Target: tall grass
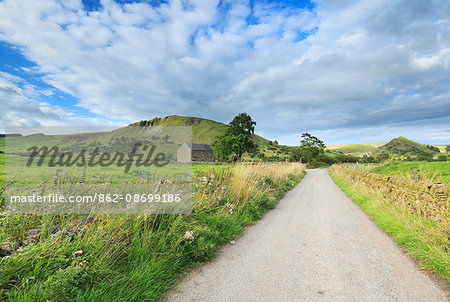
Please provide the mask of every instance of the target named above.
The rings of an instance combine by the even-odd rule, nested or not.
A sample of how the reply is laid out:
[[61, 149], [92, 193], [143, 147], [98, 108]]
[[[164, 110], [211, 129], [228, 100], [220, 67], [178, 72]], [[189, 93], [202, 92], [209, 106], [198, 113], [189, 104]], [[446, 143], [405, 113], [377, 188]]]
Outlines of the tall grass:
[[[380, 227], [394, 238], [396, 242], [405, 248], [407, 252], [420, 261], [421, 265], [439, 274], [450, 281], [450, 228], [450, 223], [448, 191], [441, 201], [429, 199], [422, 199], [415, 192], [407, 193], [409, 187], [399, 188], [406, 193], [402, 196], [398, 195], [388, 189], [384, 190], [381, 186], [376, 187], [373, 183], [375, 179], [371, 179], [366, 174], [367, 180], [362, 177], [355, 177], [350, 170], [342, 166], [335, 165], [330, 168], [331, 176], [338, 186], [373, 219]], [[409, 195], [415, 197], [415, 204], [421, 206], [411, 207], [405, 197]], [[430, 201], [432, 204], [419, 204]], [[436, 211], [424, 211], [428, 208]]]
[[[280, 164], [238, 165], [234, 167], [216, 169], [212, 165], [209, 170], [203, 167], [194, 177], [193, 192], [193, 212], [189, 215], [130, 215], [96, 216], [93, 222], [85, 225], [80, 222], [84, 215], [8, 215], [0, 217], [0, 231], [9, 241], [22, 240], [24, 235], [19, 229], [42, 228], [39, 240], [25, 247], [20, 248], [9, 256], [0, 258], [0, 300], [21, 301], [153, 301], [160, 298], [176, 281], [178, 277], [187, 267], [199, 264], [213, 256], [220, 245], [238, 236], [244, 226], [253, 223], [267, 210], [274, 207], [280, 198], [300, 181], [304, 174], [304, 165], [293, 164]], [[56, 223], [62, 231], [52, 232]]]

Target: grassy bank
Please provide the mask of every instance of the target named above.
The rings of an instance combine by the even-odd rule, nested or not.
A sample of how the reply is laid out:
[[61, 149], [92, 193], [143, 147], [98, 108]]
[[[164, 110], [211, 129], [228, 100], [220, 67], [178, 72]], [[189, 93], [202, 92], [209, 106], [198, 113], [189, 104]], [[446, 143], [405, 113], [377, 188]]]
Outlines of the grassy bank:
[[390, 196], [368, 186], [364, 182], [352, 180], [346, 172], [337, 166], [333, 166], [330, 170], [331, 175], [333, 179], [339, 187], [375, 221], [384, 231], [392, 236], [398, 244], [405, 248], [406, 251], [420, 262], [423, 267], [435, 272], [450, 281], [450, 247], [448, 239], [449, 230], [448, 227], [448, 211], [443, 213], [444, 217], [435, 217], [423, 215], [419, 212], [403, 206]]
[[167, 289], [175, 283], [178, 276], [189, 267], [199, 264], [212, 257], [220, 245], [238, 236], [244, 227], [259, 219], [263, 213], [275, 206], [280, 198], [300, 181], [304, 174], [304, 167], [299, 164], [261, 164], [257, 165], [240, 165], [230, 168], [201, 167], [194, 176], [193, 197], [193, 212], [189, 215], [149, 215], [145, 216], [127, 215], [98, 216], [90, 220], [81, 215], [4, 215], [0, 217], [0, 231], [3, 238], [7, 238], [11, 245], [30, 238], [30, 228], [40, 230], [31, 243], [0, 259], [0, 300], [21, 301], [153, 301], [161, 297]]
[[450, 161], [442, 162], [419, 162], [405, 162], [389, 163], [381, 165], [372, 170], [374, 173], [405, 177], [411, 179], [415, 178], [414, 170], [418, 168], [418, 177], [420, 181], [433, 182], [450, 183]]

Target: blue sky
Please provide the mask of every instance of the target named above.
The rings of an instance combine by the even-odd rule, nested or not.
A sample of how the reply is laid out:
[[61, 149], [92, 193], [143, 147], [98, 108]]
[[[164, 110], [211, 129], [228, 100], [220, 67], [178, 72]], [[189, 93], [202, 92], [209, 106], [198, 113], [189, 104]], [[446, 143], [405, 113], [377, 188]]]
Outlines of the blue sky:
[[204, 0], [158, 1], [1, 0], [0, 5], [0, 133], [6, 125], [45, 126], [53, 125], [102, 126], [122, 125], [139, 120], [174, 114], [204, 117], [228, 123], [238, 112], [247, 111], [257, 122], [256, 133], [285, 144], [298, 144], [300, 133], [308, 131], [322, 138], [327, 144], [375, 142], [386, 141], [401, 135], [423, 143], [450, 144], [450, 3], [440, 1], [345, 0], [295, 1], [220, 1]]

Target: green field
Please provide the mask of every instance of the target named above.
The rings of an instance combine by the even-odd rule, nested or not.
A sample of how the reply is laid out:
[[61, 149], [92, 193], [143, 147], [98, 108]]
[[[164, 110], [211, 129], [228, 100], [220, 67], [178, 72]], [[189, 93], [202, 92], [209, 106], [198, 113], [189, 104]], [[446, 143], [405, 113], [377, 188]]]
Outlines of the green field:
[[384, 164], [379, 166], [371, 171], [375, 173], [396, 176], [400, 176], [409, 178], [414, 179], [414, 169], [419, 169], [418, 175], [420, 180], [429, 182], [433, 182], [450, 183], [450, 160], [445, 162], [401, 162]]
[[[5, 215], [0, 207], [0, 300], [18, 301], [157, 301], [188, 267], [197, 265], [212, 257], [221, 245], [240, 235], [243, 228], [261, 217], [262, 213], [274, 207], [279, 199], [299, 182], [304, 174], [304, 166], [296, 163], [283, 164], [232, 165], [226, 164], [193, 164], [193, 211], [188, 215], [98, 215], [87, 224], [82, 222], [88, 215], [71, 214], [53, 215]], [[0, 198], [3, 198], [4, 176], [0, 180]], [[16, 251], [4, 257], [5, 246]], [[4, 171], [4, 154], [0, 154], [0, 168]], [[33, 230], [39, 230], [37, 237], [28, 235]]]
[[3, 152], [5, 151], [5, 140], [4, 138], [0, 138], [0, 189], [1, 191], [2, 183], [4, 178], [5, 168], [5, 156]]
[[[23, 240], [27, 230], [38, 228], [42, 230], [39, 239], [9, 256], [0, 258], [0, 300], [19, 301], [156, 301], [176, 282], [177, 278], [187, 267], [196, 265], [212, 257], [220, 245], [240, 235], [243, 227], [260, 218], [262, 213], [273, 207], [284, 194], [299, 182], [304, 172], [302, 166], [297, 164], [276, 165], [278, 166], [261, 165], [235, 166], [230, 170], [228, 166], [216, 165], [196, 165], [198, 170], [194, 188], [194, 208], [191, 215], [125, 215], [97, 216], [95, 220], [73, 235], [67, 235], [66, 230], [53, 234], [48, 230], [56, 224], [65, 230], [80, 224], [81, 215], [7, 215], [0, 218], [0, 241], [10, 238]], [[222, 173], [211, 173], [211, 169], [228, 168]]]
[[199, 175], [203, 173], [218, 173], [224, 171], [230, 170], [231, 172], [237, 166], [233, 164], [216, 163], [218, 164], [204, 163], [206, 164], [200, 163], [193, 163], [192, 166], [192, 171], [195, 175]]

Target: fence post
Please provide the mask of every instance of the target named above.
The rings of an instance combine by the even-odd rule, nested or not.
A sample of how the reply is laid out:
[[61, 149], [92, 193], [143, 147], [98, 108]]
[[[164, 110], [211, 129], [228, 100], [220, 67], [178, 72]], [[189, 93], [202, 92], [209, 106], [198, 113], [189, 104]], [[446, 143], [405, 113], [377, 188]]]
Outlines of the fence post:
[[415, 181], [418, 182], [419, 181], [418, 172], [419, 171], [421, 170], [415, 169], [414, 168], [414, 173]]

